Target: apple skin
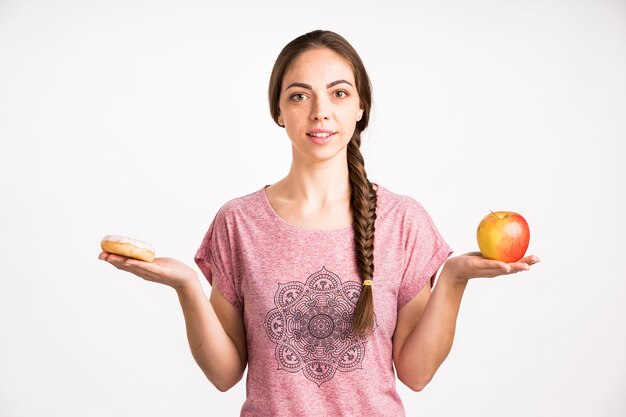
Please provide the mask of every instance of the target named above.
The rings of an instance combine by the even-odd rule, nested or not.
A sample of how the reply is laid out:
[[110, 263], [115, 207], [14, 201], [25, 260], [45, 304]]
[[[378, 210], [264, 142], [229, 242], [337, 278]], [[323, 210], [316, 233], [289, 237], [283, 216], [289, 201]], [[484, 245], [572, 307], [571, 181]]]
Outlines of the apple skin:
[[486, 215], [481, 221], [477, 229], [477, 239], [480, 250], [484, 258], [499, 260], [508, 263], [519, 261], [525, 254], [529, 244], [530, 237], [530, 233], [528, 224], [524, 217], [517, 213], [508, 211], [497, 211]]

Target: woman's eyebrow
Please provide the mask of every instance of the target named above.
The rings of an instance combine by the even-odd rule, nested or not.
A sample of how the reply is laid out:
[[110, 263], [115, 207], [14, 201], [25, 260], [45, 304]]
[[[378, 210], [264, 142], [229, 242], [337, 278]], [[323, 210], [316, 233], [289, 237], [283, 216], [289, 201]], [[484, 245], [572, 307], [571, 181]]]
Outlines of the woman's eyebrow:
[[334, 81], [326, 85], [327, 88], [331, 88], [333, 86], [341, 83], [345, 83], [351, 86], [353, 85], [351, 83], [347, 81], [342, 79], [343, 80], [340, 80]]
[[[286, 90], [292, 87], [298, 87], [306, 89], [312, 90], [312, 86], [308, 84], [298, 82], [294, 82], [287, 86]], [[351, 83], [345, 80], [336, 80], [326, 85], [326, 88], [330, 88], [336, 85], [341, 83], [345, 83], [351, 86], [353, 86]]]

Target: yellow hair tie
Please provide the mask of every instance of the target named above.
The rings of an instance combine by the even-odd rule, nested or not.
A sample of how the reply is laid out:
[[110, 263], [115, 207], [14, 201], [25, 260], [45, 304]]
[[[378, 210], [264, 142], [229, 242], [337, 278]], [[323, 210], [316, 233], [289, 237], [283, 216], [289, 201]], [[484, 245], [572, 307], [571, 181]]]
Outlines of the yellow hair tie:
[[372, 280], [364, 280], [363, 282], [363, 286], [370, 285], [368, 286], [372, 286]]

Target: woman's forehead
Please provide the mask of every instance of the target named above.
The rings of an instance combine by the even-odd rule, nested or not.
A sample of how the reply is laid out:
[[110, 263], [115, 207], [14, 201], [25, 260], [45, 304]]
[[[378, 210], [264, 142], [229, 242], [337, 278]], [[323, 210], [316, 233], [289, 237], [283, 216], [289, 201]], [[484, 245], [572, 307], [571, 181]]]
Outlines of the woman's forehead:
[[294, 82], [299, 82], [313, 85], [316, 84], [326, 85], [335, 81], [343, 79], [355, 86], [353, 69], [348, 60], [337, 53], [328, 49], [312, 49], [303, 53], [295, 59], [288, 68], [283, 78], [283, 88]]

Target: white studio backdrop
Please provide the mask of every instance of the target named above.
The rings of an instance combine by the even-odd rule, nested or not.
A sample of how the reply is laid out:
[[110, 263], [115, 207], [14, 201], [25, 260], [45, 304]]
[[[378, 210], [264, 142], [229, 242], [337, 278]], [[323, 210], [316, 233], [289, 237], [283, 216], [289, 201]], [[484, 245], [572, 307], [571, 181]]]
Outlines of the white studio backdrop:
[[0, 0], [0, 416], [237, 416], [245, 397], [245, 379], [225, 394], [215, 389], [197, 367], [188, 348], [183, 317], [174, 289], [137, 278], [97, 259], [104, 234], [127, 234], [155, 244], [158, 256], [175, 257], [197, 269], [192, 258], [218, 208], [227, 201], [273, 183], [288, 173], [291, 156], [289, 139], [270, 119], [266, 95], [271, 67], [281, 48], [294, 37], [317, 28], [333, 30], [347, 38], [362, 56], [374, 86], [373, 119], [361, 145], [369, 178], [400, 194], [411, 195], [425, 207], [457, 255], [477, 249], [474, 230], [488, 210], [518, 211], [532, 227], [529, 252], [543, 258], [531, 271], [497, 279], [472, 279], [464, 295], [453, 349], [431, 383], [418, 394], [397, 382], [408, 416], [611, 417], [626, 416], [626, 347], [625, 200], [624, 142], [626, 131], [626, 3], [622, 1], [515, 1], [319, 2], [87, 1]]

